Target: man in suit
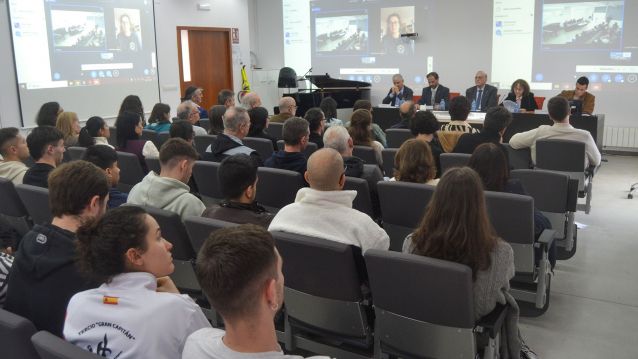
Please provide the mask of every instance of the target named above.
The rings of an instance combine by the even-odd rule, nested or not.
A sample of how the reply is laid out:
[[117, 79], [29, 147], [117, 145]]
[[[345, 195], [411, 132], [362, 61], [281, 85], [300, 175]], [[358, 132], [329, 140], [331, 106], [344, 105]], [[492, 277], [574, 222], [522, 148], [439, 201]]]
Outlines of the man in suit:
[[449, 107], [448, 106], [449, 100], [449, 88], [439, 84], [439, 77], [438, 73], [434, 72], [429, 72], [426, 76], [428, 83], [428, 87], [423, 88], [420, 100], [418, 101], [419, 105], [435, 106], [435, 109], [440, 103], [442, 99], [445, 104], [445, 108]]
[[394, 85], [389, 91], [387, 95], [382, 102], [384, 104], [390, 104], [396, 107], [400, 106], [403, 102], [407, 101], [411, 101], [413, 96], [413, 90], [404, 85], [404, 80], [401, 74], [396, 74], [392, 77], [393, 85]]
[[589, 83], [588, 77], [583, 76], [578, 79], [576, 83], [575, 90], [566, 90], [561, 92], [558, 96], [566, 98], [569, 101], [582, 101], [582, 113], [590, 115], [594, 113], [595, 100], [595, 96], [587, 91]]
[[485, 112], [488, 108], [497, 106], [497, 91], [496, 87], [486, 84], [487, 80], [487, 74], [483, 71], [478, 71], [475, 76], [475, 86], [471, 87], [466, 90], [466, 96], [469, 102], [473, 103], [475, 100], [476, 108], [472, 107], [473, 111]]

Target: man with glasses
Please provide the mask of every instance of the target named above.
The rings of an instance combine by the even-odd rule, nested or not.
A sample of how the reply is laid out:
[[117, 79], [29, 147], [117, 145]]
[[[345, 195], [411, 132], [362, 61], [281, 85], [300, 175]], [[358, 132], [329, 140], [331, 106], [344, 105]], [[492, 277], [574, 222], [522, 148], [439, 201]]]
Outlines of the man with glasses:
[[202, 127], [198, 126], [200, 118], [199, 106], [191, 100], [188, 100], [183, 102], [178, 106], [177, 111], [177, 115], [178, 119], [190, 122], [193, 126], [193, 128], [195, 135], [207, 135], [207, 131]]
[[471, 106], [471, 111], [485, 112], [492, 107], [497, 106], [497, 91], [496, 87], [487, 84], [487, 74], [483, 71], [478, 71], [475, 76], [475, 86], [471, 87], [466, 90], [466, 97]]

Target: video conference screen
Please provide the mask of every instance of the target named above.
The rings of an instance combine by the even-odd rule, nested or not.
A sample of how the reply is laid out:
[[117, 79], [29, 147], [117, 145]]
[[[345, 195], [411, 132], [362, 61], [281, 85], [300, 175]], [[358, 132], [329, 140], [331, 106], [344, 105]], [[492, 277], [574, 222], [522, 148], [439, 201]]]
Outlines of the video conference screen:
[[157, 102], [158, 96], [157, 69], [153, 5], [152, 0], [96, 0], [90, 1], [68, 0], [9, 0], [9, 7], [15, 63], [24, 124], [28, 126], [42, 103], [54, 100], [64, 103], [80, 104], [78, 108], [69, 108], [84, 118], [94, 115], [110, 116], [116, 114], [122, 98], [130, 93], [138, 95], [144, 100]]

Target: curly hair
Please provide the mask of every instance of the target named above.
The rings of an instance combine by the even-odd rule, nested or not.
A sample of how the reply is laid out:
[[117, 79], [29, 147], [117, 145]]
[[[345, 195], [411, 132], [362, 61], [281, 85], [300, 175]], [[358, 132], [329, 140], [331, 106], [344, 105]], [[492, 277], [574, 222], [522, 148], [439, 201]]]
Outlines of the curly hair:
[[99, 220], [91, 220], [83, 224], [77, 231], [77, 259], [80, 270], [88, 276], [102, 283], [109, 283], [116, 275], [126, 272], [126, 261], [125, 254], [131, 248], [135, 248], [144, 252], [148, 249], [145, 238], [148, 231], [148, 227], [145, 222], [146, 211], [140, 207], [132, 206], [122, 206], [109, 211]]
[[429, 145], [423, 141], [415, 139], [410, 139], [402, 144], [395, 156], [394, 165], [394, 175], [397, 181], [420, 183], [426, 183], [436, 177], [436, 167], [431, 150]]

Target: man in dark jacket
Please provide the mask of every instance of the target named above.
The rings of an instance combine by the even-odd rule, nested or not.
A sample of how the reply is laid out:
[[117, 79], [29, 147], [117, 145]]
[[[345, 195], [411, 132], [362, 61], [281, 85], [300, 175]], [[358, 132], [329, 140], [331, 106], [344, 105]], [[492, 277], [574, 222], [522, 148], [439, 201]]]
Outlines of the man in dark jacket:
[[466, 133], [461, 136], [453, 150], [454, 153], [463, 153], [472, 154], [479, 145], [490, 142], [499, 145], [501, 144], [503, 135], [512, 120], [512, 115], [506, 108], [498, 106], [488, 109], [484, 120], [483, 129], [480, 133]]
[[232, 155], [242, 153], [250, 156], [257, 166], [262, 166], [263, 162], [258, 153], [254, 150], [244, 145], [242, 141], [248, 134], [250, 129], [250, 118], [246, 109], [238, 107], [229, 107], [226, 111], [223, 117], [224, 129], [224, 133], [218, 135], [216, 140], [207, 148], [204, 154], [204, 160], [216, 162], [220, 162], [225, 158]]
[[309, 141], [309, 124], [307, 120], [297, 117], [291, 117], [284, 122], [283, 129], [284, 149], [276, 152], [268, 159], [264, 162], [266, 167], [276, 168], [299, 172], [303, 176], [306, 171], [307, 163], [307, 159], [303, 152]]
[[116, 151], [108, 146], [100, 145], [94, 145], [88, 147], [83, 156], [82, 159], [91, 163], [102, 169], [105, 173], [109, 182], [109, 197], [107, 205], [109, 209], [115, 208], [126, 203], [128, 198], [128, 193], [121, 192], [117, 188], [120, 177], [120, 169], [118, 165], [118, 159]]
[[46, 330], [58, 336], [62, 335], [64, 320], [67, 306], [71, 297], [78, 292], [97, 287], [100, 283], [95, 283], [80, 275], [76, 267], [76, 232], [83, 222], [99, 218], [106, 210], [109, 188], [107, 178], [104, 172], [94, 165], [85, 161], [74, 161], [60, 166], [49, 174], [49, 193], [51, 212], [54, 218], [50, 224], [36, 225], [21, 240], [9, 278], [6, 305], [7, 310], [31, 320], [38, 330]]
[[35, 164], [26, 172], [23, 178], [23, 183], [46, 188], [48, 185], [47, 179], [49, 175], [56, 167], [62, 163], [65, 150], [64, 143], [64, 135], [57, 128], [49, 126], [41, 126], [33, 129], [26, 139], [31, 157], [35, 160]]

